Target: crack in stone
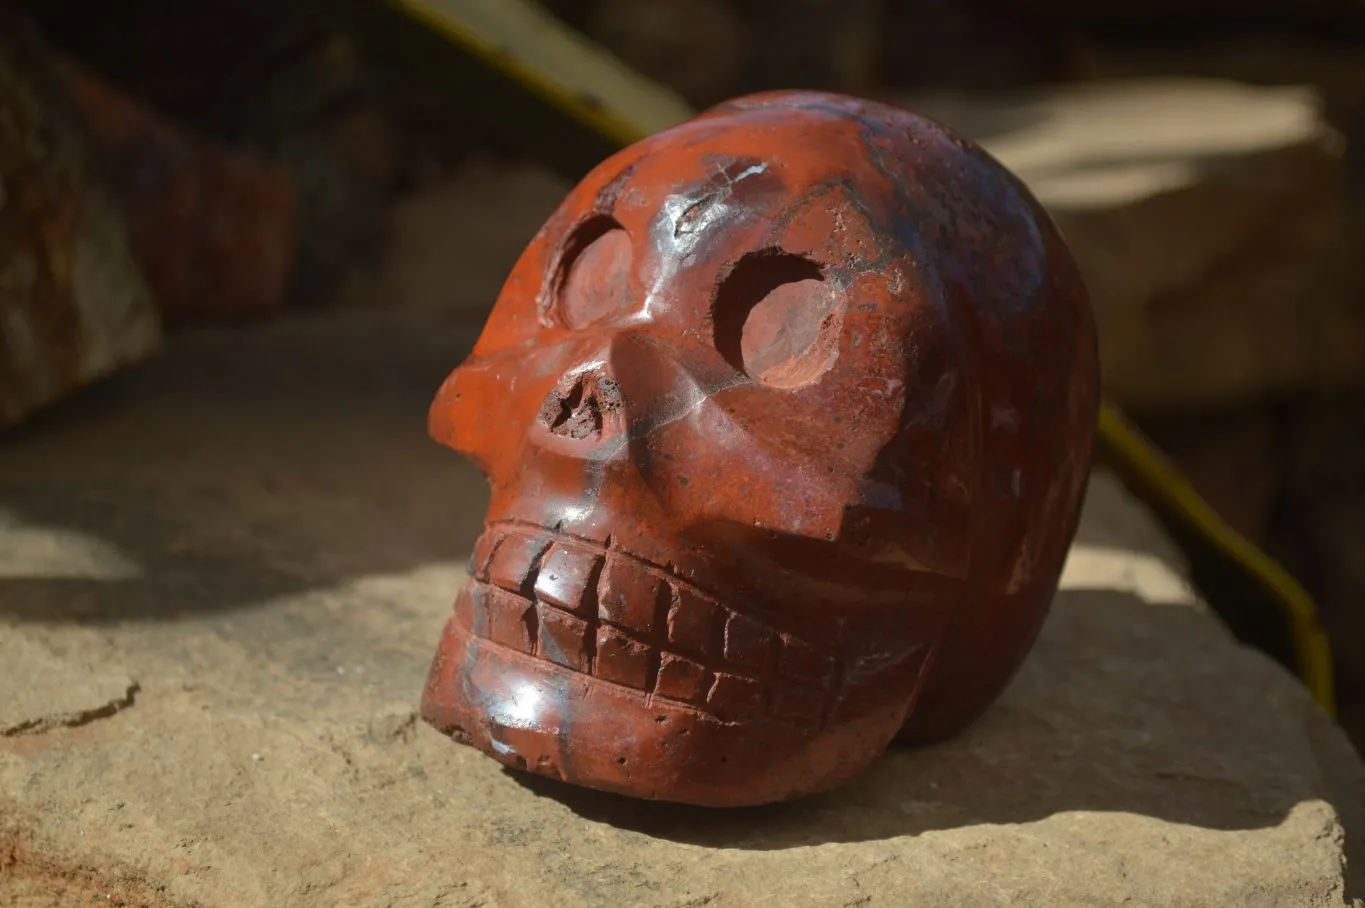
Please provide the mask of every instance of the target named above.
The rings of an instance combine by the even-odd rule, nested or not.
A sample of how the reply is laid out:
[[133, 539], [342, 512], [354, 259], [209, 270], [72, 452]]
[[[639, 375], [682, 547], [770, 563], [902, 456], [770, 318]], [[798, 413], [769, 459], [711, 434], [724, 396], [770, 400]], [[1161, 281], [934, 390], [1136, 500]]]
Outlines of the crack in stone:
[[0, 738], [4, 738], [43, 734], [62, 728], [76, 728], [112, 716], [125, 709], [134, 705], [136, 696], [140, 691], [139, 683], [134, 681], [127, 686], [124, 696], [109, 701], [100, 706], [73, 712], [42, 716], [34, 719], [26, 720], [10, 726], [0, 728]]

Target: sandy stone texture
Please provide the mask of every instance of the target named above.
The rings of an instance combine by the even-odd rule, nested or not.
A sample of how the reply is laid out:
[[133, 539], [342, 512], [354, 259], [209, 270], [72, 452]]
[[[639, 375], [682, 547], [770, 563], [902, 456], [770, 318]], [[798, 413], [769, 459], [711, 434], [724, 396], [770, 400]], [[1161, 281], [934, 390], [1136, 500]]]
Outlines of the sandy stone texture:
[[640, 906], [1335, 906], [1359, 898], [1365, 771], [1339, 731], [1280, 667], [1233, 642], [1189, 590], [1171, 545], [1115, 483], [1097, 476], [1064, 589], [1033, 655], [998, 705], [964, 736], [938, 747], [894, 750], [858, 781], [830, 795], [765, 810], [708, 811], [627, 801], [519, 776], [425, 728], [414, 714], [419, 687], [481, 520], [486, 488], [473, 468], [424, 438], [427, 401], [473, 340], [468, 319], [375, 309], [293, 318], [249, 332], [206, 330], [176, 337], [160, 360], [94, 389], [9, 436], [0, 451], [0, 905], [381, 906], [388, 908]]

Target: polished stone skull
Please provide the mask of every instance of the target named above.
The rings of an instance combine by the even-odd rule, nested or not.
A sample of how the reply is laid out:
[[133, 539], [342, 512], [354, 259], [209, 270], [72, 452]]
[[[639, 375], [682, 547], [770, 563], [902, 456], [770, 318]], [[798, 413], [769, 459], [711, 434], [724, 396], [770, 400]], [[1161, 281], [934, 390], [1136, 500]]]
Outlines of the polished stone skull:
[[423, 692], [423, 717], [438, 729], [517, 768], [631, 796], [708, 805], [768, 803], [826, 789], [858, 775], [892, 740], [935, 740], [965, 727], [994, 701], [1030, 649], [1054, 593], [1083, 499], [1099, 402], [1096, 343], [1089, 303], [1075, 264], [1054, 227], [1022, 185], [987, 154], [933, 122], [889, 106], [820, 93], [777, 92], [739, 98], [616, 154], [585, 177], [544, 225], [513, 268], [472, 355], [444, 383], [429, 413], [432, 437], [472, 458], [492, 484], [488, 518]]

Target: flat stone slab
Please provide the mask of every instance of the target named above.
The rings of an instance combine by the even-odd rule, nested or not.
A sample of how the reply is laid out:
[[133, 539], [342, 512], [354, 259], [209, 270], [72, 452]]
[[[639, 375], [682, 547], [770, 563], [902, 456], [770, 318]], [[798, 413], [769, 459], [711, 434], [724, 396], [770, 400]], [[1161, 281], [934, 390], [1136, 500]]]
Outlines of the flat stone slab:
[[894, 750], [843, 791], [771, 809], [711, 811], [622, 800], [518, 775], [422, 726], [414, 711], [421, 682], [481, 520], [485, 486], [472, 468], [424, 438], [426, 403], [473, 339], [468, 327], [398, 312], [337, 313], [236, 333], [208, 331], [174, 338], [164, 358], [93, 390], [4, 439], [0, 464], [0, 903], [25, 905], [282, 906], [768, 906], [1040, 905], [1331, 906], [1358, 895], [1365, 771], [1339, 731], [1280, 667], [1233, 642], [1190, 592], [1170, 544], [1112, 481], [1097, 477], [1063, 591], [1035, 651], [1000, 703], [964, 736], [938, 747]]

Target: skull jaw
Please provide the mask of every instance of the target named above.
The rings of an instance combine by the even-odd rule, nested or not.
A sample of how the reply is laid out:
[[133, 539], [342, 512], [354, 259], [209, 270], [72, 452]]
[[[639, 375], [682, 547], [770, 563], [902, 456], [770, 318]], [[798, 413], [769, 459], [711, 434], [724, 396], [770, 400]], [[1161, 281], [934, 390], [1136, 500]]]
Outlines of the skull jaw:
[[913, 695], [881, 687], [875, 696], [855, 702], [857, 714], [838, 716], [825, 725], [798, 726], [765, 718], [727, 722], [702, 710], [570, 671], [473, 635], [456, 616], [447, 623], [422, 696], [421, 714], [425, 722], [457, 742], [472, 746], [509, 767], [592, 789], [639, 798], [710, 807], [758, 806], [831, 790], [860, 774], [886, 749], [903, 723]]

